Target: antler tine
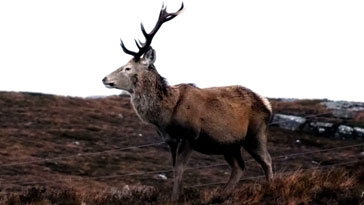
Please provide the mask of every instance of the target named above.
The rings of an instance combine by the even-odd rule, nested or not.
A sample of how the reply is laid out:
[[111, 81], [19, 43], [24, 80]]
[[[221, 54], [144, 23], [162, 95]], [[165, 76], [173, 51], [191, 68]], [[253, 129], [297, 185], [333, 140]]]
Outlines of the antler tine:
[[141, 23], [141, 28], [142, 32], [145, 37], [149, 35], [146, 31], [144, 27], [143, 23]]
[[125, 53], [129, 54], [130, 55], [135, 56], [139, 53], [131, 51], [126, 48], [121, 38], [120, 40], [120, 45]]
[[174, 18], [175, 17], [183, 10], [184, 6], [183, 1], [181, 7], [177, 12], [172, 13], [168, 13], [167, 10], [167, 6], [164, 6], [164, 3], [160, 12], [159, 18], [155, 27], [151, 32], [149, 35], [153, 34], [158, 31], [158, 30], [163, 23], [168, 21]]
[[[138, 49], [141, 49], [142, 48], [142, 43], [140, 42], [140, 40], [137, 41], [136, 39], [133, 40], [135, 41], [136, 45], [138, 47]], [[139, 41], [139, 42], [138, 42]]]
[[184, 5], [182, 1], [182, 4], [180, 8], [177, 12], [172, 13], [168, 13], [166, 10], [166, 6], [164, 10], [166, 15], [165, 19], [166, 19], [164, 22], [168, 21], [172, 19], [178, 15], [183, 11]]

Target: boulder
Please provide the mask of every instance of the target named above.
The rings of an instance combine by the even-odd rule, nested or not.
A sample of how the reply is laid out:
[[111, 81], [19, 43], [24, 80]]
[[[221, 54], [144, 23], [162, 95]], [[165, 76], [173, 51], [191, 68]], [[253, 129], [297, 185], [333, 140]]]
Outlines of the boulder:
[[351, 127], [346, 125], [340, 125], [337, 130], [336, 136], [344, 138], [352, 138], [354, 132], [354, 128]]
[[333, 131], [334, 127], [334, 123], [326, 122], [310, 122], [309, 127], [310, 125], [310, 130], [318, 134], [324, 134], [326, 135], [331, 134], [335, 131]]
[[356, 138], [359, 138], [364, 139], [364, 128], [356, 127], [354, 127], [354, 134]]
[[338, 118], [349, 119], [353, 118], [355, 114], [354, 111], [342, 109], [334, 109], [332, 112], [333, 116]]
[[168, 179], [166, 175], [164, 174], [158, 174], [157, 176], [156, 174], [156, 179], [163, 180], [164, 180], [164, 181]]
[[293, 131], [300, 130], [303, 126], [306, 121], [306, 118], [298, 116], [289, 115], [281, 114], [275, 114], [273, 118], [272, 124], [277, 126], [283, 129], [285, 129]]

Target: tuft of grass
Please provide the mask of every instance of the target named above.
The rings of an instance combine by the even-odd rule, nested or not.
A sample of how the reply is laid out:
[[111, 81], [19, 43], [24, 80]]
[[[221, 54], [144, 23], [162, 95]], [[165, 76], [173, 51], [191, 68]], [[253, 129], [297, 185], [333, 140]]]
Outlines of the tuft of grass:
[[362, 181], [364, 171], [359, 171], [355, 173], [351, 170], [344, 168], [334, 169], [328, 171], [322, 170], [305, 171], [297, 170], [291, 173], [277, 176], [275, 178], [271, 183], [251, 183], [243, 184], [236, 189], [237, 190], [230, 194], [221, 194], [222, 192], [217, 189], [202, 191], [200, 199], [202, 204], [279, 204], [299, 205], [318, 204], [360, 204], [364, 203], [364, 196], [362, 195], [364, 188]]
[[121, 189], [113, 188], [109, 190], [105, 191], [101, 193], [96, 193], [92, 196], [88, 195], [88, 193], [85, 193], [83, 199], [83, 203], [88, 204], [111, 204], [109, 205], [118, 204], [153, 204], [157, 202], [158, 192], [154, 187], [142, 185], [126, 185]]
[[0, 200], [0, 204], [18, 204], [41, 205], [56, 204], [60, 205], [83, 204], [80, 200], [80, 195], [72, 189], [49, 190], [43, 187], [32, 187], [23, 193], [17, 194], [10, 194]]

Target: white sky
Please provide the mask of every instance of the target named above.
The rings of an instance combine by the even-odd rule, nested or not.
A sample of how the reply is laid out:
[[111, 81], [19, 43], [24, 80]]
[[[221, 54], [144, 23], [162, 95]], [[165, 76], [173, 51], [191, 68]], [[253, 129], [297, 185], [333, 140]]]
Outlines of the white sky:
[[[301, 1], [287, 0], [246, 1], [234, 0], [215, 1], [201, 0], [184, 0], [185, 12], [163, 26], [154, 38], [153, 45], [157, 52], [156, 66], [161, 75], [167, 78], [170, 84], [185, 83], [194, 83], [198, 86], [205, 87], [241, 84], [267, 97], [306, 98], [326, 98], [338, 100], [364, 101], [364, 1], [308, 0]], [[41, 0], [0, 1], [0, 90], [11, 91], [28, 91], [77, 96], [120, 94], [120, 91], [105, 88], [101, 81], [103, 77], [128, 61], [132, 57], [122, 52], [119, 43], [120, 36], [130, 49], [136, 49], [133, 38], [142, 38], [139, 22], [144, 22], [147, 32], [153, 27], [156, 21], [162, 4], [161, 0], [128, 0], [119, 1], [65, 0], [61, 1]], [[181, 1], [165, 0], [170, 12], [176, 11], [180, 6]]]

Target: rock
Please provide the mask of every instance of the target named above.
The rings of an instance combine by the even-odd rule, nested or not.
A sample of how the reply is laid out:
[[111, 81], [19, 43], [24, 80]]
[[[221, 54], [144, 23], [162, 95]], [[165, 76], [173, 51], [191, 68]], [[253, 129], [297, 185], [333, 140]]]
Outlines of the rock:
[[283, 98], [279, 100], [282, 102], [294, 102], [298, 100], [294, 98], [293, 98]]
[[346, 110], [357, 111], [364, 110], [364, 103], [360, 102], [356, 102], [338, 101], [327, 101], [325, 102], [321, 102], [329, 109], [333, 109]]
[[332, 110], [332, 113], [335, 117], [349, 119], [354, 117], [357, 111], [361, 111], [364, 110], [364, 103], [360, 102], [355, 102], [337, 101], [327, 101], [321, 103], [326, 106], [328, 109]]
[[334, 116], [338, 118], [350, 119], [354, 117], [355, 113], [353, 111], [344, 109], [345, 110], [340, 109], [336, 109], [332, 111], [333, 116]]
[[340, 125], [337, 130], [336, 136], [338, 136], [344, 138], [351, 138], [353, 135], [354, 129], [352, 127], [345, 125]]
[[311, 122], [310, 125], [314, 127], [320, 127], [327, 128], [331, 128], [333, 127], [333, 123], [325, 122]]
[[121, 113], [120, 112], [117, 116], [119, 117], [117, 118], [124, 119], [124, 115]]
[[[310, 133], [314, 133], [321, 136], [332, 137], [344, 139], [360, 139], [364, 140], [364, 127], [354, 127], [343, 124], [339, 125], [335, 120], [335, 122], [315, 121], [310, 121], [312, 119], [299, 116], [282, 114], [275, 114], [272, 121], [271, 126], [276, 126], [280, 128], [292, 131], [301, 131]], [[300, 140], [296, 140], [295, 143], [299, 144], [302, 143]], [[323, 120], [323, 118], [318, 118], [313, 120], [319, 120], [317, 119]], [[344, 122], [343, 120], [340, 121]], [[331, 120], [333, 119], [328, 119]]]
[[[123, 188], [123, 191], [130, 191], [130, 189], [129, 185], [125, 185]], [[118, 191], [116, 188], [114, 192], [116, 193]]]
[[343, 107], [342, 102], [343, 101], [326, 101], [321, 103], [324, 105], [329, 109], [341, 109]]
[[352, 135], [354, 130], [352, 127], [345, 125], [340, 125], [338, 128], [338, 133], [346, 135]]
[[354, 127], [354, 133], [355, 137], [364, 139], [364, 128], [356, 127]]
[[289, 130], [294, 131], [301, 129], [305, 122], [306, 122], [306, 118], [297, 116], [280, 114], [275, 114], [273, 118], [272, 124], [278, 125], [278, 127]]
[[156, 177], [157, 179], [166, 180], [168, 179], [166, 175], [164, 174], [158, 174]]
[[333, 132], [334, 124], [329, 122], [310, 122], [310, 129], [318, 134], [331, 134]]

